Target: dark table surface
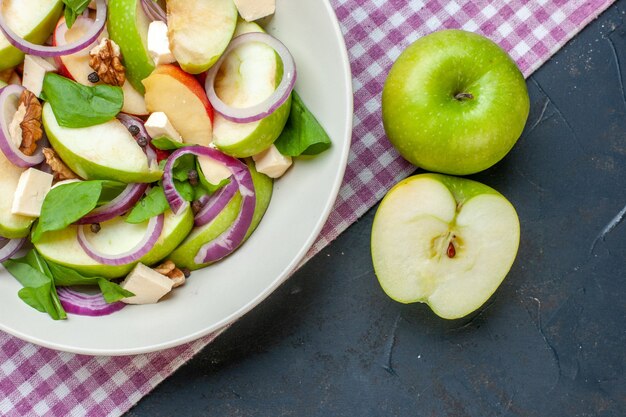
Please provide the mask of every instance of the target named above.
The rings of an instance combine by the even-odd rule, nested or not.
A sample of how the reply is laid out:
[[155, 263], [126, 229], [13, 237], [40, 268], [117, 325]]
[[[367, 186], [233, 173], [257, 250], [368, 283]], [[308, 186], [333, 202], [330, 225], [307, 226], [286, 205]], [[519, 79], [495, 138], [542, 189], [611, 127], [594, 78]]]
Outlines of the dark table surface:
[[370, 230], [375, 208], [305, 266], [268, 299], [130, 410], [127, 416], [480, 416], [559, 416], [626, 416], [626, 221], [621, 222], [626, 210], [626, 99], [624, 69], [626, 65], [626, 0], [620, 0], [527, 80], [532, 104], [527, 128], [515, 148], [500, 164], [472, 177], [495, 188], [508, 197], [518, 210], [522, 228], [521, 246], [513, 268], [495, 295], [474, 316], [454, 321], [439, 320], [424, 304], [401, 305], [385, 297], [372, 270], [369, 246]]

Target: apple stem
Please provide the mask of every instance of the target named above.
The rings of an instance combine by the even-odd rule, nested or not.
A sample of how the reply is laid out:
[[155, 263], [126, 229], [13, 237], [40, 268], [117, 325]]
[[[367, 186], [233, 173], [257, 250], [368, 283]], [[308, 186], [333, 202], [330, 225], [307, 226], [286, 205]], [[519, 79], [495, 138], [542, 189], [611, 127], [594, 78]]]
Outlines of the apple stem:
[[454, 258], [456, 254], [456, 250], [454, 244], [451, 242], [450, 241], [446, 253], [449, 258]]
[[458, 93], [453, 97], [457, 100], [461, 101], [466, 100], [470, 100], [474, 98], [474, 97], [471, 93], [467, 93], [461, 92], [462, 93]]

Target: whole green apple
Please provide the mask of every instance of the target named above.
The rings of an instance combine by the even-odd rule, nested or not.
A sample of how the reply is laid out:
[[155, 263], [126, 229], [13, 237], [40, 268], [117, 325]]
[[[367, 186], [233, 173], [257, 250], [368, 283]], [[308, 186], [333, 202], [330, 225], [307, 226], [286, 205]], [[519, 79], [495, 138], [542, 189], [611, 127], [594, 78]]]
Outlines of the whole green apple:
[[426, 302], [436, 314], [445, 319], [461, 318], [478, 309], [494, 293], [509, 271], [516, 257], [520, 239], [520, 224], [515, 209], [505, 197], [486, 185], [468, 179], [428, 173], [410, 177], [402, 181], [389, 191], [378, 208], [373, 224], [371, 238], [371, 251], [374, 268], [381, 287], [393, 299], [402, 303]]
[[421, 38], [408, 47], [400, 56], [389, 73], [383, 89], [382, 102], [382, 115], [385, 131], [390, 141], [405, 159], [417, 166], [433, 171], [458, 175], [467, 175], [489, 168], [500, 160], [510, 151], [523, 131], [529, 112], [529, 98], [524, 78], [514, 61], [497, 44], [478, 34], [457, 30], [444, 30]]

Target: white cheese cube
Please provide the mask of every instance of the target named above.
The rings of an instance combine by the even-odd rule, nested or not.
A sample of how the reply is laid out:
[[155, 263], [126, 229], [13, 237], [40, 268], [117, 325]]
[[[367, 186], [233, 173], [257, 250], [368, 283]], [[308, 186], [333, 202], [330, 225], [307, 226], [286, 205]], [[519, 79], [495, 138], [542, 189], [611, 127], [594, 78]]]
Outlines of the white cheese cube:
[[199, 156], [198, 159], [199, 164], [205, 177], [210, 184], [217, 185], [232, 175], [231, 171], [227, 167], [221, 163], [211, 158], [204, 156]]
[[275, 13], [275, 0], [233, 0], [238, 10], [241, 17], [245, 20], [249, 22], [268, 16]]
[[148, 31], [148, 50], [156, 65], [167, 64], [175, 62], [176, 60], [170, 49], [168, 34], [168, 28], [166, 23], [161, 21], [154, 21], [150, 23]]
[[157, 272], [139, 262], [131, 272], [120, 285], [123, 288], [135, 294], [135, 296], [122, 299], [121, 301], [128, 304], [151, 304], [156, 303], [165, 295], [171, 291], [174, 283], [171, 279]]
[[280, 178], [292, 164], [292, 158], [289, 156], [283, 156], [273, 144], [270, 148], [259, 154], [253, 156], [253, 158], [257, 171], [266, 175], [272, 178]]
[[24, 61], [24, 65], [22, 85], [38, 97], [41, 94], [44, 78], [47, 72], [53, 72], [57, 70], [55, 66], [54, 66], [44, 59], [40, 57], [30, 55], [26, 55]]
[[170, 138], [175, 141], [182, 143], [182, 138], [180, 134], [173, 126], [169, 120], [166, 114], [162, 112], [155, 112], [150, 115], [145, 124], [145, 128], [149, 135], [153, 138], [157, 138], [162, 136], [166, 136]]
[[53, 175], [38, 170], [33, 168], [30, 168], [21, 174], [13, 199], [12, 209], [11, 210], [12, 214], [21, 215], [31, 217], [40, 217], [42, 205], [46, 195], [50, 191], [53, 179]]

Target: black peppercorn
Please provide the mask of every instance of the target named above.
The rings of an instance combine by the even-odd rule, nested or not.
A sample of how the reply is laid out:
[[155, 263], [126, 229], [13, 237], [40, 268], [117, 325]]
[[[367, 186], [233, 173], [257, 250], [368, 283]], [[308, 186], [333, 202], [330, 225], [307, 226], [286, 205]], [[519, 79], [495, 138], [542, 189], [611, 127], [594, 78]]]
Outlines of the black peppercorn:
[[93, 72], [88, 75], [88, 81], [95, 84], [96, 82], [97, 84], [100, 80], [100, 78], [99, 75], [95, 72]]
[[188, 173], [188, 177], [189, 183], [193, 186], [194, 186], [198, 185], [199, 175], [197, 171], [192, 169]]
[[147, 138], [142, 136], [137, 139], [137, 143], [138, 143], [141, 148], [142, 146], [142, 148], [147, 146], [148, 142]]
[[94, 223], [90, 225], [90, 227], [91, 231], [96, 234], [101, 230], [101, 225], [98, 223]]
[[139, 134], [140, 133], [140, 129], [138, 126], [134, 125], [130, 125], [128, 129], [131, 134], [131, 135], [135, 136]]

